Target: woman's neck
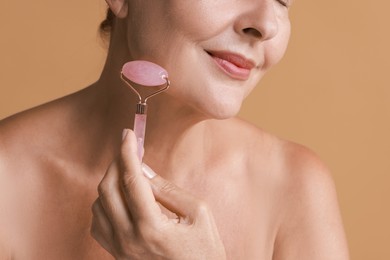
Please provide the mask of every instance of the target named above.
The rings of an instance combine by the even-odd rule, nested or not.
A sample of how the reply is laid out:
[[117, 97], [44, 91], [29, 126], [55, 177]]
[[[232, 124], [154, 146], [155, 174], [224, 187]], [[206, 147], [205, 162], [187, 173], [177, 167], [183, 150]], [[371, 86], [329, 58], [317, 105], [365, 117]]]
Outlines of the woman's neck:
[[[179, 167], [178, 164], [183, 165], [189, 165], [196, 160], [189, 155], [204, 154], [205, 148], [204, 140], [205, 136], [206, 121], [206, 117], [188, 105], [167, 93], [162, 93], [153, 97], [148, 100], [148, 105], [144, 161], [157, 170], [175, 172], [173, 169]], [[94, 96], [96, 107], [101, 115], [101, 127], [106, 130], [101, 134], [110, 135], [102, 138], [114, 139], [113, 135], [117, 135], [124, 128], [133, 128], [134, 118], [136, 105], [138, 98], [126, 85], [120, 78], [120, 72], [121, 68], [118, 61], [117, 64], [106, 65], [100, 79], [91, 87], [96, 94]]]

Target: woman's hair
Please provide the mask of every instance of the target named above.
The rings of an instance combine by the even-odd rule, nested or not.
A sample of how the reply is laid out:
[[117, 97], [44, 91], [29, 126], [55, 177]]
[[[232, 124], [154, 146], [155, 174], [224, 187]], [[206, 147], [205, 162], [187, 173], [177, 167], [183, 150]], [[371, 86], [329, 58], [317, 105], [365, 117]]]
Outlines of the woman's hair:
[[114, 24], [115, 16], [113, 12], [112, 12], [110, 8], [107, 8], [106, 17], [100, 24], [99, 28], [99, 32], [102, 37], [103, 38], [108, 39], [110, 36], [110, 34]]

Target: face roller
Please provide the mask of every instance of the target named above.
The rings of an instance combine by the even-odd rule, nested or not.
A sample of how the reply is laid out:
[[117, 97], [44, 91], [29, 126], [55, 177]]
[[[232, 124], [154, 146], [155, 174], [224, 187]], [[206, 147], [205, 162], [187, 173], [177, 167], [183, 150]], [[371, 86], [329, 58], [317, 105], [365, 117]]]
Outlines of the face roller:
[[[141, 162], [143, 156], [147, 111], [147, 100], [152, 97], [168, 89], [170, 84], [167, 71], [158, 65], [148, 61], [136, 60], [137, 61], [126, 62], [122, 68], [121, 74], [121, 78], [138, 97], [139, 99], [136, 107], [136, 111], [134, 123], [134, 129], [133, 129], [137, 139], [138, 151], [138, 156]], [[135, 85], [150, 87], [152, 88], [142, 88], [131, 85], [130, 82], [137, 84]]]

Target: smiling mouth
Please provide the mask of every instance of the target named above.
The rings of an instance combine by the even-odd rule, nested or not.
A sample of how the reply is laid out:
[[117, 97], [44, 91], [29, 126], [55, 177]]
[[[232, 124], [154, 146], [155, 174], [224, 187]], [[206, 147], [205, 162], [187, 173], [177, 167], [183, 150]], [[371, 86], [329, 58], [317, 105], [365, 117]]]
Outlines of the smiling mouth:
[[219, 68], [227, 75], [234, 79], [246, 81], [249, 78], [251, 71], [255, 66], [255, 64], [253, 61], [249, 60], [238, 54], [228, 52], [206, 51], [214, 61]]

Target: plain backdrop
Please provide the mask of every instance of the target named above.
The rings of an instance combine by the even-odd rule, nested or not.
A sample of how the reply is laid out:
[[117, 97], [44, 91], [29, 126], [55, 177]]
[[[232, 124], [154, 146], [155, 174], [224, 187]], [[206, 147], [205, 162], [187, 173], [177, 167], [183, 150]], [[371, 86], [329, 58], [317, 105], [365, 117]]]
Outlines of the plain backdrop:
[[[290, 12], [293, 26], [291, 42], [284, 60], [269, 73], [244, 103], [240, 116], [277, 135], [303, 144], [314, 150], [331, 169], [337, 186], [342, 213], [352, 258], [356, 260], [390, 260], [390, 138], [390, 88], [389, 72], [390, 68], [389, 1], [341, 0], [296, 0]], [[63, 1], [35, 0], [4, 1], [0, 1], [0, 119], [4, 117], [81, 89], [96, 80], [102, 68], [106, 52], [97, 32], [97, 27], [105, 12], [104, 0], [73, 0]]]

